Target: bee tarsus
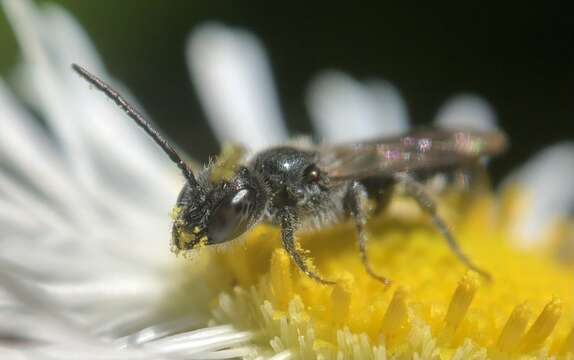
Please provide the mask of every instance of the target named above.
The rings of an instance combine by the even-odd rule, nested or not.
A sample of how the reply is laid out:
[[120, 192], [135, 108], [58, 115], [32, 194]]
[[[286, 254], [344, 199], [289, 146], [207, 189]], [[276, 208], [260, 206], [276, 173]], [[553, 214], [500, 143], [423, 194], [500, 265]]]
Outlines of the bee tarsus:
[[448, 225], [444, 221], [439, 215], [435, 204], [431, 196], [426, 193], [423, 185], [405, 173], [398, 173], [394, 175], [394, 177], [398, 183], [403, 183], [406, 194], [413, 198], [418, 204], [421, 209], [431, 217], [433, 223], [442, 235], [451, 249], [458, 258], [462, 262], [470, 269], [478, 273], [489, 281], [493, 279], [490, 274], [476, 265], [462, 250], [459, 245], [454, 236], [449, 229]]
[[330, 280], [324, 279], [309, 267], [304, 257], [300, 254], [295, 245], [295, 241], [294, 234], [296, 230], [298, 221], [294, 209], [287, 208], [280, 211], [278, 215], [280, 217], [282, 246], [289, 254], [298, 268], [311, 278], [319, 283], [327, 285], [333, 285], [337, 282]]
[[[368, 198], [367, 191], [364, 185], [360, 182], [354, 179], [349, 185], [347, 196], [345, 198], [345, 207], [352, 218], [355, 224], [361, 260], [368, 274], [385, 285], [389, 285], [392, 281], [388, 278], [378, 274], [373, 268], [369, 260], [367, 248], [368, 238], [365, 227], [367, 222], [368, 214], [368, 208], [367, 204]], [[377, 209], [379, 212], [381, 209]]]

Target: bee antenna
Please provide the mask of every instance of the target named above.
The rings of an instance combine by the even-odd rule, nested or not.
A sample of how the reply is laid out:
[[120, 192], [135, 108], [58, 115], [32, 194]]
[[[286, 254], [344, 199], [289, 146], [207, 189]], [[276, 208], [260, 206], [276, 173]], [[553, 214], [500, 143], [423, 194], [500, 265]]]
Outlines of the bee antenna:
[[76, 64], [71, 64], [72, 69], [88, 82], [106, 95], [112, 100], [140, 127], [156, 142], [169, 157], [181, 170], [186, 179], [192, 186], [196, 186], [197, 182], [191, 169], [187, 163], [183, 160], [175, 150], [145, 119], [142, 114], [131, 105], [116, 91], [109, 85], [99, 78], [92, 74], [82, 67]]

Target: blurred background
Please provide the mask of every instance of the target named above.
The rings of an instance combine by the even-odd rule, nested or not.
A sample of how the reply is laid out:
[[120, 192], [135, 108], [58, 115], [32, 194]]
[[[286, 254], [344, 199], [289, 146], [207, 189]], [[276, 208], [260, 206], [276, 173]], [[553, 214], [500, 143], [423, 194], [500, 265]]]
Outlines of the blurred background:
[[[510, 135], [512, 146], [509, 152], [494, 162], [492, 172], [497, 179], [541, 148], [561, 140], [574, 139], [574, 17], [563, 2], [541, 2], [535, 5], [519, 2], [450, 1], [428, 4], [409, 2], [370, 2], [359, 5], [315, 2], [225, 1], [202, 0], [184, 1], [101, 0], [97, 1], [53, 0], [73, 13], [95, 43], [110, 72], [129, 87], [163, 131], [182, 148], [201, 161], [218, 152], [218, 146], [209, 130], [185, 65], [184, 48], [187, 36], [194, 26], [210, 19], [250, 30], [260, 38], [268, 50], [283, 111], [292, 134], [308, 133], [311, 129], [304, 98], [308, 82], [323, 69], [343, 70], [360, 80], [378, 77], [386, 79], [399, 88], [407, 103], [412, 123], [425, 124], [432, 120], [439, 106], [449, 97], [461, 92], [470, 92], [482, 95], [495, 107], [502, 128]], [[19, 51], [4, 14], [0, 13], [0, 75], [9, 79], [9, 71], [19, 62]]]

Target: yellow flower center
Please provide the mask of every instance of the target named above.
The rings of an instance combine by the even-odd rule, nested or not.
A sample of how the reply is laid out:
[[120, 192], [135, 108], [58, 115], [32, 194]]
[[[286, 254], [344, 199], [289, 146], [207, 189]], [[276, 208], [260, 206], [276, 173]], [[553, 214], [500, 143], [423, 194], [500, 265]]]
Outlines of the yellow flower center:
[[299, 240], [309, 259], [325, 278], [338, 280], [335, 286], [320, 285], [300, 272], [280, 245], [278, 228], [259, 226], [242, 240], [211, 251], [203, 250], [200, 255], [206, 261], [192, 263], [204, 271], [202, 276], [218, 295], [212, 303], [212, 317], [216, 323], [228, 323], [255, 332], [257, 344], [274, 352], [288, 350], [298, 358], [335, 357], [362, 359], [391, 358], [518, 358], [527, 354], [535, 358], [571, 356], [574, 349], [572, 322], [574, 299], [574, 282], [571, 265], [559, 263], [550, 249], [519, 250], [508, 241], [513, 236], [509, 226], [518, 203], [517, 196], [508, 194], [506, 201], [496, 201], [492, 195], [486, 194], [475, 199], [457, 215], [452, 209], [461, 209], [453, 199], [440, 209], [455, 233], [463, 250], [477, 264], [491, 273], [494, 281], [489, 282], [465, 268], [427, 218], [406, 199], [395, 199], [388, 212], [370, 222], [368, 253], [376, 270], [392, 280], [392, 285], [386, 286], [369, 276], [361, 263], [353, 225], [345, 223], [321, 231], [301, 234]]

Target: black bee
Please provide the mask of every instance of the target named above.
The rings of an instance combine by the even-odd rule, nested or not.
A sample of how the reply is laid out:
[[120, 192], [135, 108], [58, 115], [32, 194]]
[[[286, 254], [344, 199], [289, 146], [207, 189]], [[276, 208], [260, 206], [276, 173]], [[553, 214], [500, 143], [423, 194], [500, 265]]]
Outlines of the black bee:
[[496, 155], [506, 147], [506, 138], [502, 132], [480, 132], [441, 130], [420, 131], [372, 142], [344, 145], [326, 145], [308, 149], [291, 146], [279, 146], [256, 153], [247, 161], [227, 166], [230, 171], [220, 171], [221, 167], [211, 167], [196, 174], [167, 141], [119, 94], [104, 82], [76, 64], [71, 67], [82, 77], [109, 97], [155, 141], [181, 170], [186, 180], [177, 200], [172, 231], [172, 243], [176, 251], [193, 249], [202, 245], [220, 244], [235, 239], [261, 221], [277, 225], [281, 228], [282, 245], [299, 268], [312, 279], [324, 284], [335, 284], [330, 280], [324, 279], [309, 268], [295, 245], [295, 231], [308, 227], [322, 227], [348, 217], [355, 221], [361, 258], [368, 273], [384, 283], [389, 283], [388, 279], [374, 272], [368, 258], [365, 225], [369, 215], [367, 200], [383, 192], [389, 193], [397, 185], [417, 202], [423, 211], [429, 215], [455, 254], [466, 266], [488, 278], [488, 273], [478, 267], [462, 252], [448, 227], [437, 212], [435, 204], [419, 180], [424, 177], [450, 169], [475, 165], [482, 157]]

